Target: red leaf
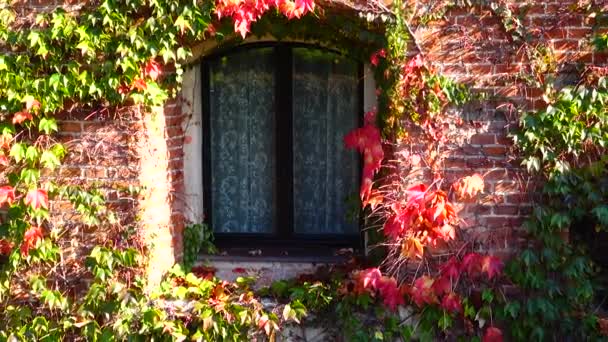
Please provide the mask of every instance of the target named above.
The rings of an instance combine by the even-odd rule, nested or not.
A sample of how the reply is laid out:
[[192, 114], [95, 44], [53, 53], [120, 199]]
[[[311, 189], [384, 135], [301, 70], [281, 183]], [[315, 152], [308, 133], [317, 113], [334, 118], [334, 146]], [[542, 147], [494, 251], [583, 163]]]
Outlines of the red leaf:
[[263, 316], [259, 318], [258, 322], [258, 326], [260, 329], [265, 327], [267, 324], [269, 319], [267, 315], [263, 315]]
[[493, 256], [486, 256], [484, 257], [483, 258], [481, 268], [482, 272], [486, 272], [488, 276], [489, 279], [492, 279], [495, 275], [500, 275], [502, 271], [503, 265], [502, 261], [497, 257]]
[[4, 155], [0, 155], [0, 165], [4, 166], [8, 166], [9, 164], [9, 159]]
[[433, 289], [435, 293], [439, 296], [452, 291], [452, 285], [451, 280], [447, 277], [446, 276], [442, 276], [435, 280], [433, 284]]
[[21, 251], [22, 255], [26, 256], [29, 254], [29, 250], [35, 247], [38, 242], [42, 240], [43, 236], [42, 231], [40, 227], [32, 226], [25, 232], [22, 245], [21, 246]]
[[461, 271], [466, 272], [471, 277], [476, 277], [481, 271], [481, 258], [483, 257], [476, 253], [469, 253], [464, 256], [461, 265]]
[[400, 219], [400, 215], [392, 215], [384, 224], [383, 229], [385, 236], [393, 240], [399, 239], [403, 233], [403, 223]]
[[449, 278], [454, 279], [455, 279], [459, 276], [460, 272], [460, 266], [456, 257], [451, 257], [448, 261], [441, 266], [440, 270], [442, 275]]
[[32, 120], [33, 118], [31, 114], [27, 111], [21, 111], [14, 114], [12, 121], [13, 124], [20, 124], [25, 121], [28, 120]]
[[125, 84], [121, 84], [117, 89], [117, 92], [122, 95], [124, 95], [128, 94], [131, 89], [130, 87]]
[[359, 273], [359, 280], [365, 289], [370, 289], [375, 290], [382, 276], [381, 271], [377, 268], [371, 268], [363, 270]]
[[394, 278], [382, 277], [378, 283], [378, 290], [383, 299], [385, 305], [392, 310], [396, 309], [398, 305], [402, 305], [405, 304], [404, 298]]
[[378, 55], [375, 53], [373, 53], [370, 58], [370, 63], [375, 66], [377, 66], [379, 62]]
[[457, 313], [455, 312], [460, 312], [462, 311], [461, 300], [459, 296], [455, 293], [454, 292], [450, 292], [450, 293], [443, 297], [443, 299], [441, 303], [441, 307], [447, 311]]
[[0, 188], [0, 205], [4, 203], [12, 204], [15, 198], [15, 195], [14, 188], [10, 186], [3, 186], [1, 187]]
[[491, 326], [487, 328], [482, 340], [482, 342], [502, 342], [503, 340], [503, 335], [501, 330], [495, 327]]
[[8, 255], [11, 253], [14, 246], [15, 245], [11, 242], [5, 239], [1, 239], [0, 242], [0, 254], [4, 255]]
[[454, 240], [456, 235], [456, 232], [454, 227], [448, 224], [444, 224], [444, 225], [435, 229], [435, 231], [444, 241]]
[[149, 60], [146, 64], [144, 68], [144, 72], [146, 76], [150, 77], [155, 82], [161, 73], [161, 69], [160, 64], [153, 60]]
[[415, 280], [414, 284], [410, 291], [411, 296], [413, 301], [421, 308], [424, 304], [432, 304], [438, 302], [433, 289], [434, 280], [428, 276], [424, 275]]
[[232, 272], [238, 274], [242, 274], [246, 273], [246, 269], [241, 267], [237, 267], [232, 270]]
[[42, 207], [48, 209], [48, 196], [46, 191], [41, 189], [31, 189], [27, 194], [24, 201], [26, 205], [31, 205], [35, 209]]
[[216, 268], [207, 266], [194, 266], [196, 267], [192, 267], [191, 272], [194, 274], [198, 277], [205, 279], [210, 280], [214, 277], [217, 270]]
[[425, 195], [427, 190], [426, 185], [422, 184], [418, 184], [407, 189], [406, 192], [408, 196], [408, 201], [407, 205], [410, 206], [410, 204], [415, 204], [413, 203], [418, 202], [423, 199]]
[[376, 121], [377, 112], [375, 108], [365, 113], [364, 117], [364, 121], [366, 124], [373, 125]]

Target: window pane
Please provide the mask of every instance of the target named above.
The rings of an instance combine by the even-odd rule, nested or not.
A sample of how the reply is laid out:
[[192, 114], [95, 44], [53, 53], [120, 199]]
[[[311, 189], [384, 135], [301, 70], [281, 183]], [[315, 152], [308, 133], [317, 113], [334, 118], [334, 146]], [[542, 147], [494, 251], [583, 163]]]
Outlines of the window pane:
[[358, 96], [357, 63], [335, 54], [318, 50], [302, 48], [294, 48], [293, 53], [294, 58], [293, 91], [293, 113], [294, 213], [294, 232], [302, 234], [357, 234], [357, 223], [346, 219], [347, 209], [347, 200], [356, 190], [359, 178], [358, 158], [355, 152], [343, 149], [343, 136], [358, 125]]
[[272, 48], [260, 48], [228, 55], [210, 64], [210, 106], [212, 206], [212, 226], [216, 232], [227, 233], [272, 233], [274, 225], [275, 199], [274, 114], [274, 77], [273, 52]]

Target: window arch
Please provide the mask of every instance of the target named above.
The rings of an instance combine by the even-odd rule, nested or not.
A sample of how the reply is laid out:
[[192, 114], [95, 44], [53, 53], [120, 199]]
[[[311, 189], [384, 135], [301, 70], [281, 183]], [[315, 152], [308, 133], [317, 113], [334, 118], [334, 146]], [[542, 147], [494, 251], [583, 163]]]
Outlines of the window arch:
[[343, 138], [346, 133], [360, 125], [363, 109], [362, 65], [331, 50], [300, 44], [266, 43], [246, 45], [205, 58], [202, 65], [203, 81], [203, 182], [206, 221], [214, 229], [219, 245], [231, 240], [248, 247], [280, 241], [291, 241], [300, 244], [352, 245], [358, 243], [360, 234], [357, 217], [348, 219], [349, 203], [357, 193], [360, 176], [360, 164], [357, 154], [343, 148]]

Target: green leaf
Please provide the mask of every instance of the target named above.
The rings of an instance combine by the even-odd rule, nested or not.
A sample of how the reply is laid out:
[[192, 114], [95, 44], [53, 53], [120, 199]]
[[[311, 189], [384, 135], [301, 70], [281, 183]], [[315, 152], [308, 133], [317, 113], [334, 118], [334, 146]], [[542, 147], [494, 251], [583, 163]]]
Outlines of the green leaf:
[[482, 293], [482, 300], [485, 302], [490, 303], [493, 301], [494, 297], [494, 296], [491, 290], [487, 289], [485, 289]]
[[21, 170], [20, 179], [22, 181], [27, 184], [27, 185], [32, 186], [36, 184], [40, 176], [40, 171], [36, 169], [26, 168], [25, 168]]
[[34, 146], [28, 146], [25, 153], [25, 160], [32, 164], [37, 161], [40, 155], [40, 153], [38, 149]]
[[40, 42], [40, 36], [39, 32], [35, 31], [31, 31], [27, 37], [30, 44], [30, 47], [33, 47]]
[[11, 148], [9, 155], [14, 158], [14, 160], [18, 163], [23, 160], [24, 160], [26, 151], [26, 146], [22, 143], [15, 143]]
[[40, 121], [38, 125], [39, 130], [43, 132], [48, 135], [54, 132], [58, 132], [58, 126], [56, 120], [53, 118], [49, 118], [43, 117]]
[[51, 151], [47, 150], [43, 152], [40, 158], [40, 160], [41, 164], [46, 168], [53, 170], [60, 165], [61, 165], [61, 163], [58, 157]]

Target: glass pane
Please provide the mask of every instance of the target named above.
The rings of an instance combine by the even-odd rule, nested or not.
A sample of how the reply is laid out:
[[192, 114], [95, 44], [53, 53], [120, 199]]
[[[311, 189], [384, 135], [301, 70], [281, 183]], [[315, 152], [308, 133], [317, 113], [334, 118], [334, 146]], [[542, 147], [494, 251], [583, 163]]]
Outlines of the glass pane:
[[358, 224], [347, 219], [347, 199], [356, 192], [359, 178], [358, 157], [354, 151], [344, 150], [342, 137], [358, 125], [358, 96], [357, 63], [335, 54], [314, 49], [296, 48], [293, 51], [294, 60], [293, 89], [293, 105], [294, 117], [293, 121], [294, 205], [294, 232], [301, 234], [356, 234]]
[[258, 48], [225, 56], [210, 65], [210, 103], [212, 210], [212, 227], [216, 232], [227, 233], [272, 233], [274, 225], [275, 200], [274, 113], [274, 69], [272, 48]]

